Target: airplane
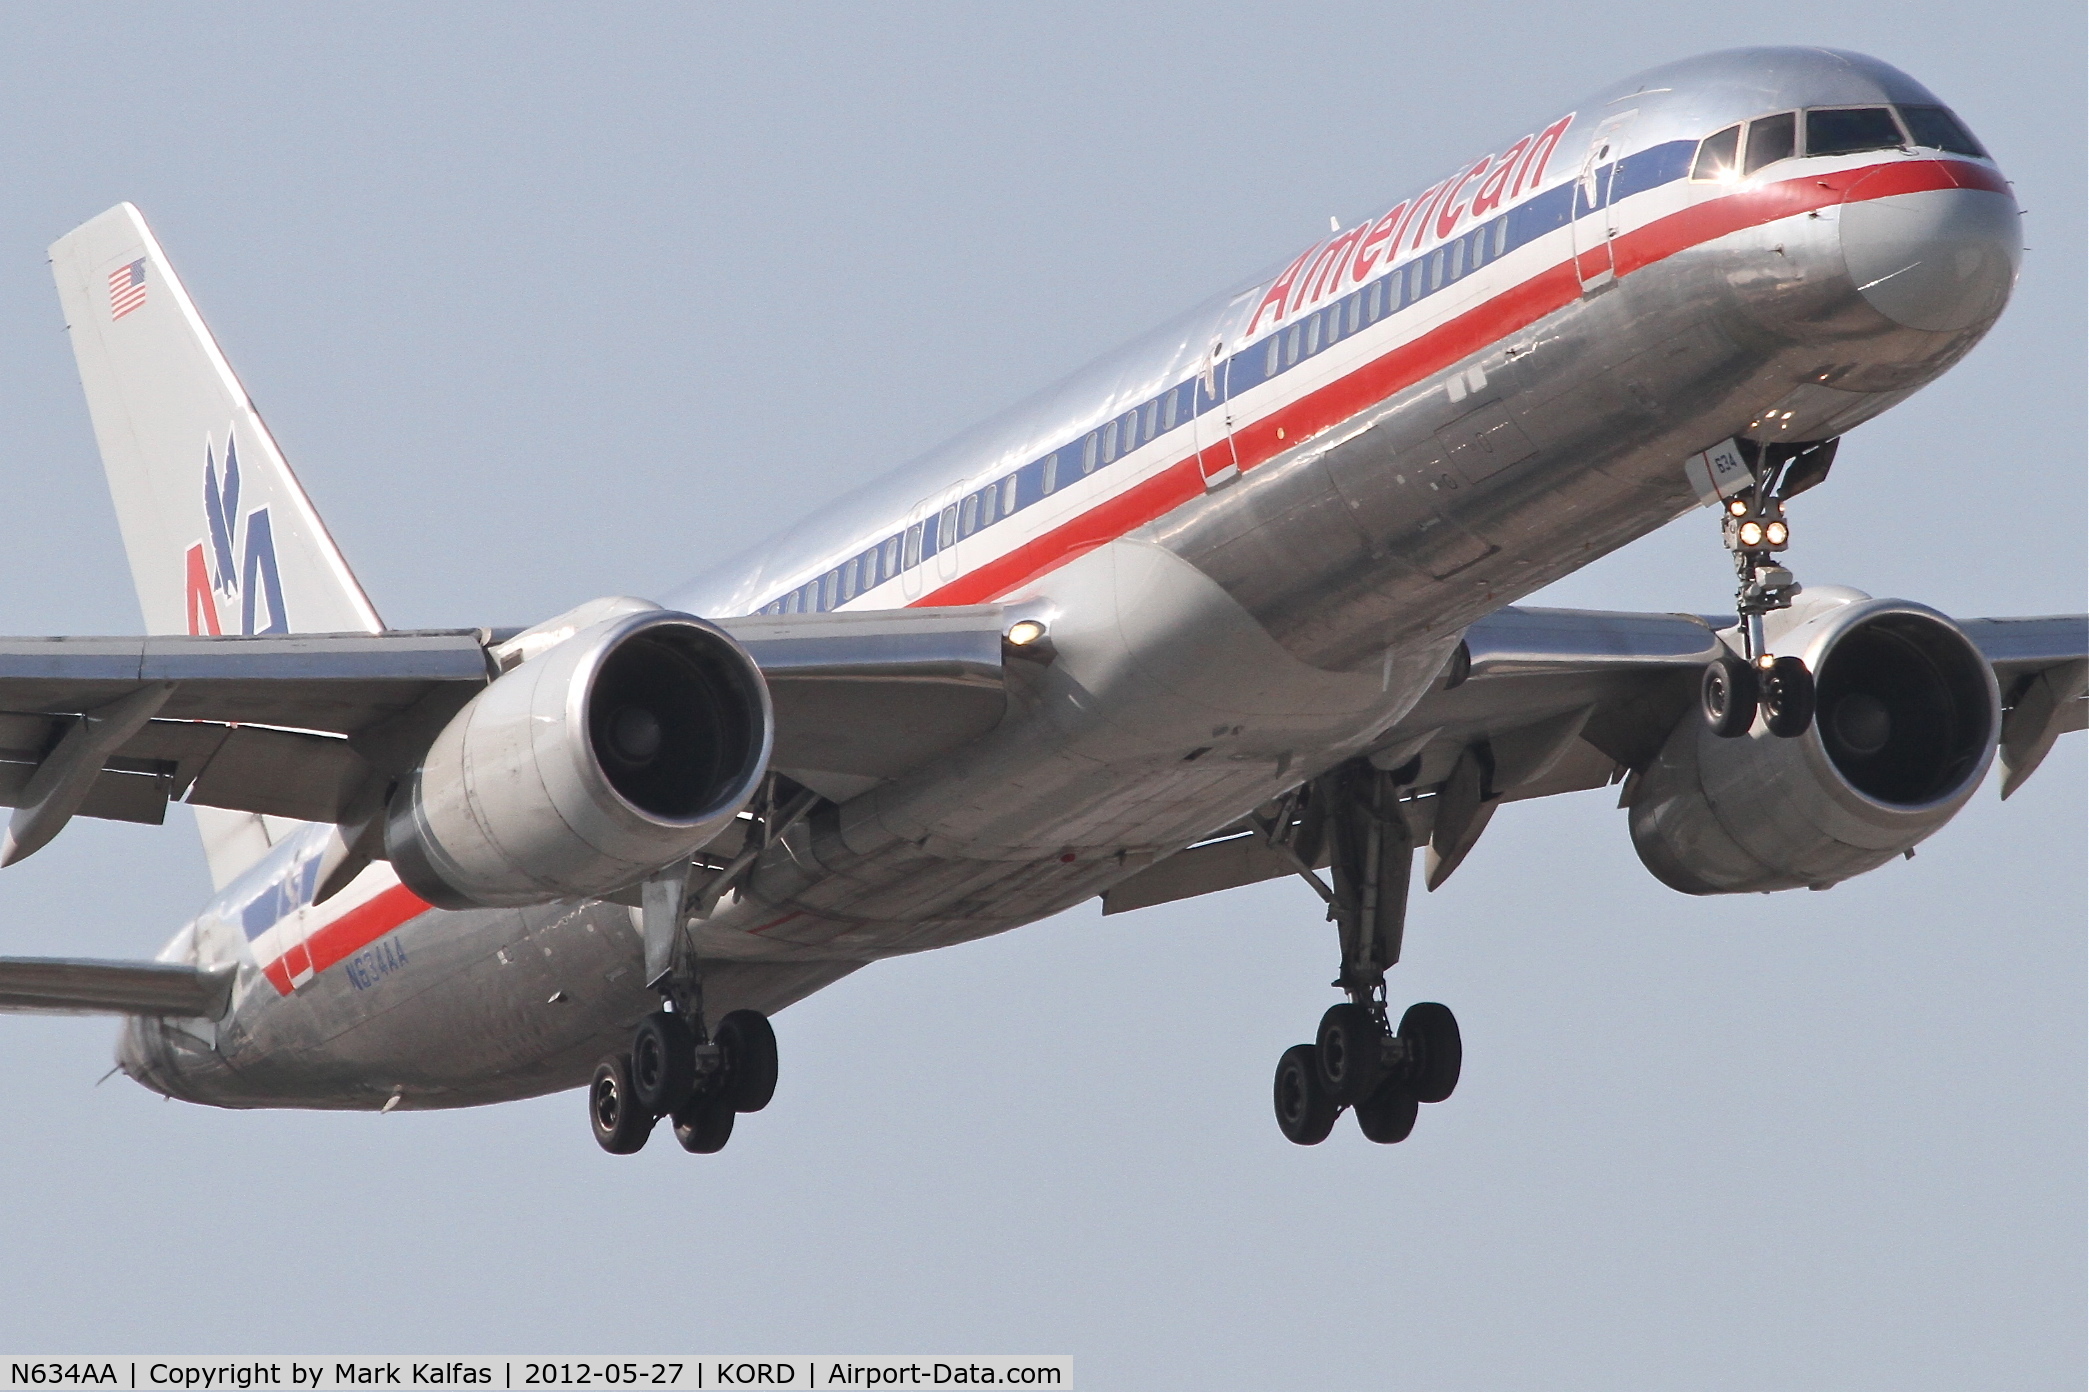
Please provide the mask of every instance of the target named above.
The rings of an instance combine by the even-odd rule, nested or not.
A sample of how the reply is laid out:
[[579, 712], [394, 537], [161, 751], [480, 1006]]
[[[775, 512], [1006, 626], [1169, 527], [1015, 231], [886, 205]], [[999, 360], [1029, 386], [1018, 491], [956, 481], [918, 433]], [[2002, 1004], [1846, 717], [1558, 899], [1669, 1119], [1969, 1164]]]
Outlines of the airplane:
[[[685, 1150], [713, 1153], [774, 1095], [776, 1012], [872, 962], [1001, 933], [1097, 898], [1113, 914], [1287, 876], [1309, 883], [1335, 927], [1338, 1000], [1275, 1069], [1272, 1108], [1289, 1141], [1316, 1145], [1349, 1112], [1370, 1142], [1397, 1143], [1458, 1085], [1463, 1043], [1444, 1004], [1390, 1005], [1415, 861], [1442, 887], [1506, 803], [1611, 786], [1645, 868], [1690, 896], [1825, 888], [1906, 854], [1952, 820], [2000, 760], [2006, 798], [2085, 717], [2089, 615], [1955, 619], [1919, 603], [1798, 580], [1787, 563], [1797, 497], [1828, 480], [1842, 437], [1934, 380], [1978, 343], [2010, 299], [2021, 253], [2017, 202], [1986, 147], [1933, 93], [1890, 65], [1855, 53], [1796, 47], [1720, 51], [1629, 76], [1241, 283], [657, 600], [610, 595], [526, 628], [386, 629], [139, 212], [122, 203], [57, 240], [50, 258], [145, 622], [141, 637], [0, 637], [0, 866], [34, 854], [77, 815], [158, 824], [173, 800], [193, 808], [216, 893], [152, 962], [0, 958], [0, 1008], [122, 1016], [117, 1066], [150, 1090], [215, 1107], [456, 1108], [583, 1088], [595, 1141], [628, 1155], [666, 1121]], [[1700, 508], [1716, 510], [1737, 582], [1733, 613], [1699, 615], [1540, 609], [1518, 599]]]

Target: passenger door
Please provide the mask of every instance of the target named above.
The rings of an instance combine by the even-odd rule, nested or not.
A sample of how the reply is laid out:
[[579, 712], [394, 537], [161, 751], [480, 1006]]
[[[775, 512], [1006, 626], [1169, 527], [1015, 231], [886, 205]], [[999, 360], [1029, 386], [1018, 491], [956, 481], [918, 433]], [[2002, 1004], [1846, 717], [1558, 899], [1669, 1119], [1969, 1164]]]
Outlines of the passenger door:
[[1639, 114], [1635, 110], [1608, 117], [1597, 127], [1583, 161], [1573, 194], [1572, 239], [1577, 274], [1584, 294], [1600, 290], [1615, 280], [1614, 238], [1619, 234], [1612, 200], [1623, 144], [1622, 135]]
[[1206, 491], [1213, 491], [1238, 477], [1240, 471], [1233, 443], [1233, 421], [1228, 379], [1230, 374], [1229, 343], [1247, 309], [1259, 292], [1259, 288], [1242, 294], [1229, 303], [1206, 347], [1196, 389], [1192, 436]]

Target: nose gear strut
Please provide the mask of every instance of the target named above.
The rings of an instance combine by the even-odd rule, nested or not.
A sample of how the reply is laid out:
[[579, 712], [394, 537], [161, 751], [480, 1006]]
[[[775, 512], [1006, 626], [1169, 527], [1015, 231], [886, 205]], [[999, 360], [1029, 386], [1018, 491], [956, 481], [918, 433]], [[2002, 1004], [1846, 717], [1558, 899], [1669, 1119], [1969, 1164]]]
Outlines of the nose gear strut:
[[1701, 680], [1701, 713], [1714, 734], [1730, 738], [1748, 734], [1759, 711], [1772, 735], [1789, 738], [1803, 734], [1812, 722], [1815, 702], [1814, 679], [1800, 658], [1769, 653], [1763, 621], [1768, 613], [1789, 608], [1800, 586], [1780, 558], [1791, 542], [1785, 504], [1795, 495], [1825, 480], [1839, 442], [1833, 440], [1810, 444], [1746, 445], [1754, 484], [1724, 502], [1722, 536], [1732, 555], [1737, 581], [1736, 604], [1744, 650], [1740, 658], [1722, 657], [1707, 665]]
[[[1449, 1009], [1433, 1002], [1411, 1006], [1394, 1030], [1387, 1007], [1385, 971], [1399, 961], [1415, 842], [1402, 802], [1400, 776], [1412, 776], [1415, 765], [1390, 773], [1358, 758], [1312, 781], [1285, 797], [1258, 825], [1267, 844], [1285, 855], [1323, 900], [1339, 934], [1340, 972], [1332, 984], [1349, 997], [1325, 1013], [1314, 1043], [1292, 1046], [1278, 1062], [1273, 1098], [1279, 1127], [1292, 1142], [1310, 1146], [1326, 1138], [1343, 1109], [1353, 1110], [1367, 1139], [1384, 1144], [1405, 1140], [1415, 1122], [1418, 1103], [1445, 1100], [1456, 1086], [1463, 1054], [1457, 1024]], [[1325, 850], [1333, 874], [1331, 886], [1315, 870]]]

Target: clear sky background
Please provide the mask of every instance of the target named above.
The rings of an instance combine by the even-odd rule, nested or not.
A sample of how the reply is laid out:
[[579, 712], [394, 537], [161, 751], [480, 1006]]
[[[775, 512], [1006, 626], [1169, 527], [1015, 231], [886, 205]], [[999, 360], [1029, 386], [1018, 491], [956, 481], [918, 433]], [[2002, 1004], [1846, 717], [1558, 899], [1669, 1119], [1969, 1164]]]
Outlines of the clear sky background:
[[[577, 1094], [447, 1115], [241, 1114], [173, 1104], [111, 1079], [109, 1021], [0, 1018], [0, 1352], [1071, 1352], [1082, 1388], [2069, 1388], [2084, 1385], [2084, 758], [2079, 735], [2006, 807], [1991, 788], [1916, 857], [1825, 893], [1696, 901], [1653, 881], [1603, 792], [1507, 809], [1454, 880], [1415, 904], [1393, 997], [1450, 1002], [1468, 1041], [1463, 1086], [1398, 1148], [1369, 1146], [1347, 1121], [1317, 1150], [1284, 1143], [1268, 1112], [1271, 1068], [1332, 1000], [1333, 936], [1306, 887], [1282, 882], [1103, 921], [1093, 904], [995, 940], [874, 967], [780, 1016], [783, 1086], [719, 1157], [598, 1152]], [[131, 632], [139, 623], [43, 248], [121, 198], [143, 207], [387, 620], [398, 626], [527, 623], [601, 593], [655, 594], [1259, 266], [1394, 200], [1639, 67], [1744, 42], [1826, 43], [1895, 61], [1956, 106], [2015, 179], [2030, 247], [2014, 307], [1948, 378], [1846, 442], [1832, 482], [1797, 505], [1799, 574], [1983, 616], [2084, 606], [2084, 16], [2080, 3], [1396, 4], [1200, 3], [741, 7], [15, 5], [0, 58], [0, 169], [0, 632]], [[209, 891], [181, 812], [163, 830], [85, 823], [0, 880], [0, 952], [149, 956]], [[1549, 603], [1711, 612], [1731, 595], [1714, 521], [1700, 514], [1554, 587]]]

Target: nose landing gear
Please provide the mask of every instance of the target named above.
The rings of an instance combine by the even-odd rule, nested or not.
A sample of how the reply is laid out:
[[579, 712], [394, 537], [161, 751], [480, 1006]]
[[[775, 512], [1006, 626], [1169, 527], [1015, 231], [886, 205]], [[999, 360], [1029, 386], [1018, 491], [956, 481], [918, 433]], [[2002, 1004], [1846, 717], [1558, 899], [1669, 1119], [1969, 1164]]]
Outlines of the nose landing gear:
[[[1396, 777], [1359, 759], [1315, 780], [1283, 802], [1262, 829], [1271, 844], [1292, 855], [1297, 868], [1328, 905], [1328, 918], [1337, 924], [1342, 968], [1334, 984], [1349, 997], [1324, 1014], [1314, 1043], [1291, 1046], [1280, 1059], [1273, 1086], [1274, 1108], [1281, 1133], [1295, 1144], [1314, 1145], [1327, 1138], [1343, 1110], [1353, 1111], [1365, 1137], [1383, 1145], [1405, 1140], [1415, 1124], [1419, 1104], [1444, 1101], [1456, 1087], [1463, 1058], [1456, 1019], [1447, 1007], [1432, 1002], [1411, 1006], [1393, 1030], [1386, 1003], [1385, 971], [1399, 960], [1414, 847], [1413, 835], [1399, 804]], [[1332, 888], [1312, 870], [1324, 844], [1331, 853]]]
[[1748, 735], [1759, 712], [1771, 735], [1788, 739], [1804, 734], [1813, 721], [1815, 702], [1814, 679], [1800, 658], [1769, 654], [1764, 632], [1764, 615], [1788, 608], [1799, 587], [1792, 572], [1778, 560], [1791, 541], [1785, 506], [1791, 497], [1826, 478], [1838, 441], [1759, 447], [1753, 457], [1754, 485], [1724, 502], [1723, 540], [1733, 555], [1737, 581], [1736, 608], [1742, 624], [1743, 657], [1722, 656], [1706, 666], [1701, 683], [1701, 713], [1712, 733], [1726, 739]]

